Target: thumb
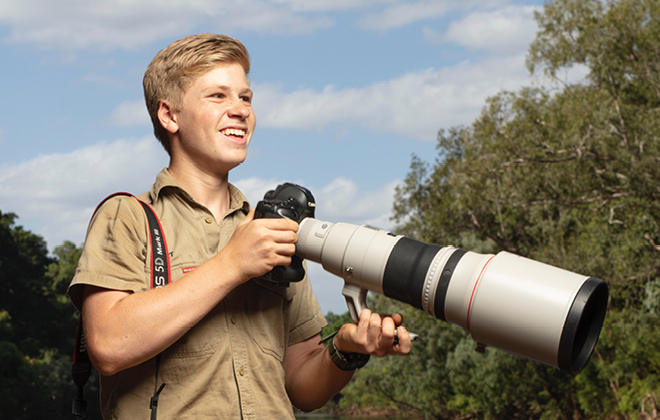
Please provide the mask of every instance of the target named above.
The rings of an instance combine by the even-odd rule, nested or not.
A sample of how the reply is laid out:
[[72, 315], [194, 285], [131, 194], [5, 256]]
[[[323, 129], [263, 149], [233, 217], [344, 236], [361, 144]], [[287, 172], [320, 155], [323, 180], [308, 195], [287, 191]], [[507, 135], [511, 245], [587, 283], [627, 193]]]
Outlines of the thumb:
[[240, 224], [246, 224], [254, 220], [254, 216], [255, 214], [256, 208], [252, 208], [248, 213], [245, 218]]

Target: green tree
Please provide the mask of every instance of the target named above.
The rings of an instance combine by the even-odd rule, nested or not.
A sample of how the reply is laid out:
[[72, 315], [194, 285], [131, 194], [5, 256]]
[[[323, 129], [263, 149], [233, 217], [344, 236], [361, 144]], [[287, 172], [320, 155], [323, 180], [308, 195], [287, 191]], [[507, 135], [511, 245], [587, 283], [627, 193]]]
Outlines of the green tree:
[[[4, 335], [0, 339], [14, 342], [22, 353], [34, 357], [39, 356], [40, 349], [47, 345], [48, 337], [48, 332], [41, 328], [43, 316], [49, 317], [51, 305], [44, 297], [43, 290], [45, 275], [48, 266], [52, 261], [48, 256], [46, 245], [42, 238], [24, 230], [21, 226], [13, 227], [16, 215], [11, 213], [7, 214], [0, 213], [0, 309], [6, 312], [6, 316], [11, 321], [11, 327], [3, 330]], [[32, 308], [41, 310], [28, 310]]]
[[[423, 337], [410, 356], [399, 361], [375, 360], [369, 367], [369, 379], [350, 385], [360, 392], [391, 396], [388, 403], [419, 408], [428, 418], [450, 418], [457, 413], [472, 418], [506, 419], [515, 418], [609, 418], [613, 415], [636, 419], [642, 401], [660, 390], [660, 344], [658, 336], [660, 285], [660, 3], [655, 0], [557, 0], [547, 3], [536, 17], [540, 30], [528, 53], [528, 67], [558, 80], [554, 89], [527, 88], [490, 97], [480, 116], [470, 127], [454, 127], [438, 134], [438, 158], [432, 165], [414, 157], [406, 181], [397, 191], [394, 212], [399, 232], [431, 243], [450, 244], [479, 252], [508, 251], [608, 281], [611, 292], [610, 307], [597, 350], [583, 372], [574, 378], [489, 348], [484, 355], [473, 352], [474, 344], [466, 334], [440, 322], [407, 313], [407, 325]], [[556, 79], [563, 69], [579, 65], [588, 72], [587, 80], [571, 84]], [[407, 379], [392, 380], [394, 372], [408, 372]]]
[[43, 290], [44, 294], [53, 305], [53, 318], [49, 327], [53, 334], [54, 346], [63, 354], [68, 354], [73, 350], [76, 329], [78, 324], [78, 316], [67, 295], [67, 289], [73, 277], [83, 249], [68, 240], [61, 245], [56, 247], [53, 252], [55, 259], [48, 267], [46, 274], [46, 284]]
[[[68, 241], [54, 250], [54, 257], [49, 257], [44, 239], [14, 224], [17, 218], [16, 214], [0, 212], [0, 411], [3, 419], [71, 419], [71, 405], [75, 392], [71, 376], [71, 357], [77, 324], [75, 310], [66, 297], [66, 289], [73, 275], [81, 250]], [[91, 393], [90, 404], [93, 408], [96, 400]], [[92, 409], [90, 420], [94, 418]]]

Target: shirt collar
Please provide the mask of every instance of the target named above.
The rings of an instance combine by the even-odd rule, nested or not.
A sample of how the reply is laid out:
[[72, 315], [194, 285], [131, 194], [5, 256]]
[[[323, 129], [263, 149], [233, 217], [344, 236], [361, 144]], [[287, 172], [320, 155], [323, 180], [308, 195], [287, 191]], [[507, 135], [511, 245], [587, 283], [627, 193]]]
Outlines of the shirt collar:
[[[150, 192], [150, 197], [153, 203], [157, 201], [162, 190], [166, 188], [172, 188], [176, 190], [191, 202], [198, 204], [190, 194], [179, 185], [169, 172], [167, 168], [163, 168], [156, 178], [156, 182], [154, 183]], [[246, 215], [250, 209], [250, 205], [247, 199], [239, 189], [229, 182], [228, 186], [230, 195], [230, 206], [229, 213], [238, 210], [242, 210]]]

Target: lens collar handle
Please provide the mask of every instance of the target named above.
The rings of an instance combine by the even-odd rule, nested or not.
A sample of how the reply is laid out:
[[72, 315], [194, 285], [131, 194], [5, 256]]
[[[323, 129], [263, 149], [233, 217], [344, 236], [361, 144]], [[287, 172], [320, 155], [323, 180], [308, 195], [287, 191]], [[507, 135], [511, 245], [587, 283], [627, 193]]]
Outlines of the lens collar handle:
[[[363, 309], [368, 309], [366, 302], [367, 290], [351, 283], [345, 282], [342, 292], [347, 304], [351, 317], [355, 323], [359, 323], [359, 317]], [[413, 342], [419, 340], [419, 335], [410, 331], [409, 333], [410, 338]], [[395, 344], [398, 344], [398, 337], [395, 330]]]

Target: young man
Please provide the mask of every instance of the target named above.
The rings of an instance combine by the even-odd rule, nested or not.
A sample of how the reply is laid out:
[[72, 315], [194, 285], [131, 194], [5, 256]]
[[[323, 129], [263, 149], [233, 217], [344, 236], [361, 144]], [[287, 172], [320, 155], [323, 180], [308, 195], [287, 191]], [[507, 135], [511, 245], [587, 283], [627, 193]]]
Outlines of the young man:
[[[159, 396], [158, 415], [159, 419], [293, 419], [292, 404], [306, 412], [319, 407], [346, 385], [359, 363], [349, 363], [342, 359], [365, 360], [363, 355], [407, 354], [411, 343], [400, 316], [382, 317], [364, 310], [358, 323], [343, 326], [327, 350], [321, 345], [319, 331], [326, 324], [307, 278], [286, 288], [255, 279], [279, 265], [288, 265], [295, 250], [297, 223], [287, 219], [255, 219], [245, 198], [228, 180], [229, 171], [243, 162], [256, 124], [249, 81], [249, 56], [244, 46], [236, 40], [221, 35], [206, 34], [179, 39], [155, 56], [144, 76], [145, 97], [156, 135], [170, 155], [170, 165], [159, 174], [151, 190], [139, 198], [152, 206], [160, 218], [170, 253], [172, 284], [151, 290], [147, 221], [141, 205], [131, 197], [119, 196], [106, 201], [98, 210], [89, 228], [83, 254], [68, 293], [75, 305], [81, 309], [90, 358], [101, 374], [101, 401], [104, 419], [147, 419], [155, 386], [166, 384]], [[160, 354], [159, 375], [156, 383], [156, 356]], [[395, 329], [400, 340], [394, 345]]]

